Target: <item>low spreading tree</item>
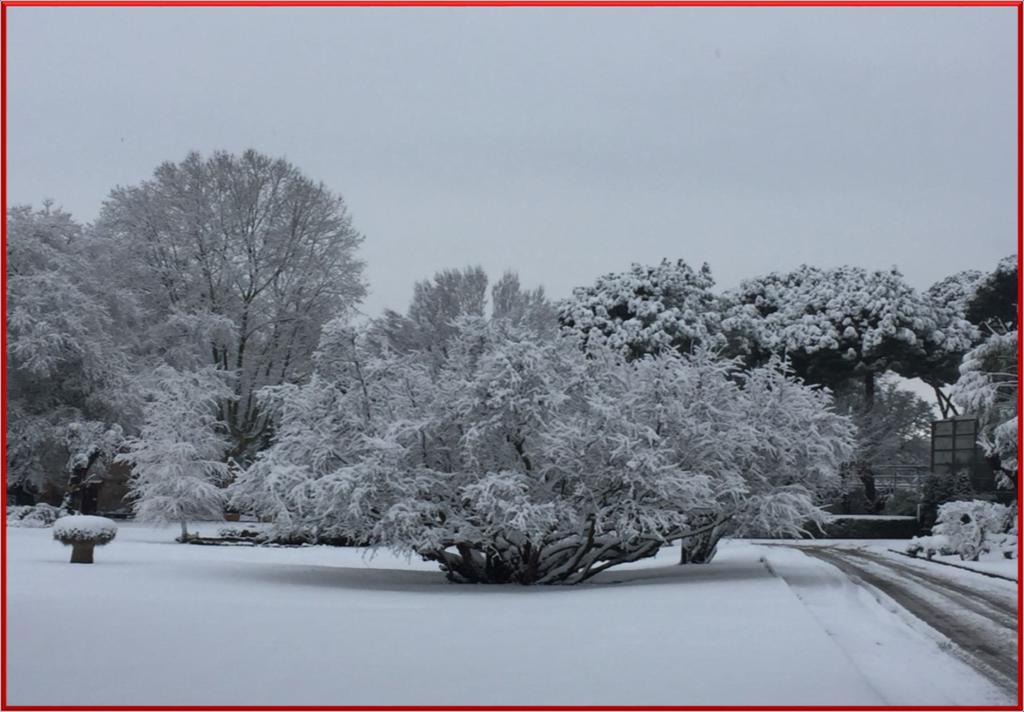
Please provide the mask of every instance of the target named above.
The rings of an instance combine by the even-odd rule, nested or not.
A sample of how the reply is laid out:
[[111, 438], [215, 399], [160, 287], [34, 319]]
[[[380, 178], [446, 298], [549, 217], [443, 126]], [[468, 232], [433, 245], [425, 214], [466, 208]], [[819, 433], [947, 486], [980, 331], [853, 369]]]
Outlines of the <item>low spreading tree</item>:
[[116, 458], [132, 467], [129, 494], [135, 515], [140, 521], [181, 523], [181, 542], [189, 540], [188, 522], [191, 518], [222, 517], [226, 498], [224, 488], [230, 469], [224, 458], [231, 444], [225, 427], [218, 417], [218, 405], [231, 397], [232, 389], [225, 381], [223, 373], [209, 367], [194, 372], [180, 371], [168, 366], [161, 366], [155, 370], [147, 385], [149, 399], [144, 409], [144, 422], [139, 436], [126, 439], [125, 451]]
[[414, 356], [367, 349], [358, 334], [329, 333], [317, 357], [324, 368], [310, 384], [275, 390], [268, 405], [278, 426], [275, 442], [231, 487], [238, 501], [257, 514], [271, 514], [291, 530], [362, 540], [436, 562], [451, 580], [460, 582], [577, 583], [615, 565], [651, 556], [669, 542], [700, 540], [699, 555], [709, 559], [720, 536], [731, 533], [794, 533], [820, 513], [816, 504], [822, 492], [836, 487], [838, 466], [852, 451], [850, 424], [830, 409], [830, 395], [799, 383], [777, 360], [747, 373], [701, 349], [688, 356], [674, 351], [632, 360], [620, 350], [596, 345], [584, 352], [570, 339], [545, 339], [506, 320], [468, 317], [456, 321], [441, 363], [433, 366]]

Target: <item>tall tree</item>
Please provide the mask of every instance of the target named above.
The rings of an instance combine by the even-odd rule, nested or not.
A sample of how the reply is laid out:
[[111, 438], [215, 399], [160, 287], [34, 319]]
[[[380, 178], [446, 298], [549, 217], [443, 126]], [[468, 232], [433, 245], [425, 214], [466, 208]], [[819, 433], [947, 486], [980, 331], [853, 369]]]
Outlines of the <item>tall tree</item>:
[[[371, 331], [379, 342], [400, 353], [417, 351], [434, 354], [435, 360], [444, 358], [448, 342], [458, 332], [457, 321], [467, 317], [484, 317], [488, 312], [488, 276], [481, 266], [473, 266], [460, 269], [448, 269], [438, 272], [430, 279], [416, 282], [410, 305], [405, 315], [388, 309], [374, 322]], [[493, 317], [529, 327], [540, 333], [553, 335], [557, 328], [556, 309], [547, 298], [542, 287], [529, 290], [523, 288], [516, 273], [507, 271], [490, 288], [490, 313]]]
[[936, 310], [947, 315], [948, 320], [965, 320], [974, 326], [970, 339], [961, 339], [930, 349], [922, 361], [920, 368], [921, 378], [934, 388], [944, 418], [958, 414], [957, 406], [945, 388], [958, 380], [960, 365], [969, 350], [978, 345], [995, 333], [1004, 333], [1017, 327], [1017, 256], [1013, 254], [1001, 260], [992, 272], [986, 273], [975, 270], [959, 272], [935, 283], [927, 292], [927, 296]]
[[973, 293], [965, 305], [964, 314], [967, 319], [979, 327], [988, 327], [984, 332], [989, 333], [995, 331], [1006, 332], [1017, 328], [1018, 320], [1018, 256], [1014, 254], [1001, 259], [993, 271], [978, 281]]
[[[836, 410], [852, 419], [855, 429], [855, 448], [852, 459], [844, 465], [844, 475], [851, 474], [859, 480], [869, 511], [880, 511], [885, 504], [876, 487], [876, 480], [880, 468], [895, 465], [919, 465], [927, 461], [929, 429], [934, 416], [931, 406], [912, 392], [901, 389], [895, 379], [890, 377], [880, 380], [875, 397], [875, 406], [870, 409], [865, 408], [863, 391], [859, 388], [849, 388], [836, 393]], [[850, 494], [847, 486], [844, 497]]]
[[736, 303], [726, 321], [728, 327], [747, 334], [756, 358], [786, 354], [797, 373], [810, 382], [837, 388], [854, 379], [862, 384], [865, 409], [873, 407], [877, 379], [889, 370], [909, 378], [927, 375], [929, 355], [940, 351], [954, 353], [968, 347], [974, 334], [970, 324], [937, 307], [907, 284], [898, 270], [872, 271], [850, 266], [822, 269], [805, 265], [789, 273], [773, 273], [761, 278], [744, 281], [734, 295]]
[[361, 263], [354, 255], [363, 238], [353, 227], [344, 199], [303, 175], [293, 164], [249, 150], [238, 156], [218, 151], [206, 159], [194, 152], [180, 163], [162, 163], [149, 181], [111, 191], [95, 229], [112, 243], [119, 267], [113, 276], [134, 287], [151, 328], [147, 334], [154, 351], [176, 366], [193, 369], [207, 365], [235, 373], [232, 398], [219, 402], [220, 419], [226, 424], [232, 444], [229, 454], [244, 461], [260, 446], [267, 423], [254, 395], [258, 389], [306, 376], [321, 327], [328, 319], [351, 313], [365, 292]]

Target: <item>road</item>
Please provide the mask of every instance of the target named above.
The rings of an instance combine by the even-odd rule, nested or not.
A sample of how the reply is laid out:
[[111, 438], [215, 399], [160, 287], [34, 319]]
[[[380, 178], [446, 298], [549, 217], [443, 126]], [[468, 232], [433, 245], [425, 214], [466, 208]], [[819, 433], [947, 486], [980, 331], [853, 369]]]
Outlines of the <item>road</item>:
[[951, 577], [942, 572], [924, 570], [932, 564], [910, 560], [900, 561], [898, 556], [862, 548], [799, 546], [799, 551], [831, 564], [853, 579], [877, 589], [944, 636], [956, 646], [953, 652], [1009, 694], [1017, 695], [1017, 603], [1015, 586], [978, 574], [968, 573]]

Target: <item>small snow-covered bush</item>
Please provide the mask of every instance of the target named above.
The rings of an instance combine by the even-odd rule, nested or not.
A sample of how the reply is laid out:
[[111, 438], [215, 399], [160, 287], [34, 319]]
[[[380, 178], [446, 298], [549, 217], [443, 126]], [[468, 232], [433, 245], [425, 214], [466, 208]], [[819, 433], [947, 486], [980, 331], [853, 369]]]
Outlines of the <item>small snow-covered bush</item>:
[[1010, 507], [996, 503], [979, 500], [949, 502], [939, 506], [937, 524], [932, 528], [933, 534], [945, 536], [949, 543], [949, 548], [964, 560], [976, 561], [980, 554], [996, 549], [1005, 550], [1009, 533], [1014, 524], [1013, 512]]
[[63, 544], [72, 546], [72, 552], [71, 563], [93, 563], [93, 550], [96, 545], [105, 545], [115, 538], [117, 530], [117, 526], [112, 520], [102, 517], [88, 515], [75, 515], [58, 519], [53, 525], [53, 538]]
[[6, 508], [6, 526], [11, 527], [21, 527], [40, 528], [52, 526], [55, 521], [60, 517], [60, 509], [49, 504], [41, 503], [36, 505], [18, 506], [10, 506]]
[[907, 544], [905, 552], [915, 557], [922, 554], [929, 560], [936, 555], [948, 555], [954, 553], [950, 548], [949, 541], [947, 537], [943, 535], [932, 535], [928, 536], [915, 537]]

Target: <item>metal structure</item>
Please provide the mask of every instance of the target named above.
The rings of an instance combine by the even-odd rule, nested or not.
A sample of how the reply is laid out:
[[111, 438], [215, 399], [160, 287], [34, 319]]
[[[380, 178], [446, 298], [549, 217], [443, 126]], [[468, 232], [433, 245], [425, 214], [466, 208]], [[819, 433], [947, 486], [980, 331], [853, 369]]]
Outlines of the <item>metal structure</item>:
[[976, 492], [988, 492], [995, 490], [995, 477], [991, 466], [984, 457], [977, 443], [978, 431], [978, 419], [968, 416], [958, 416], [933, 422], [931, 437], [931, 471], [936, 474], [952, 475], [963, 472], [968, 474], [973, 488]]
[[887, 495], [897, 492], [910, 492], [920, 494], [923, 490], [929, 476], [930, 469], [926, 466], [901, 465], [899, 466], [885, 466], [875, 468], [875, 485], [879, 494]]

